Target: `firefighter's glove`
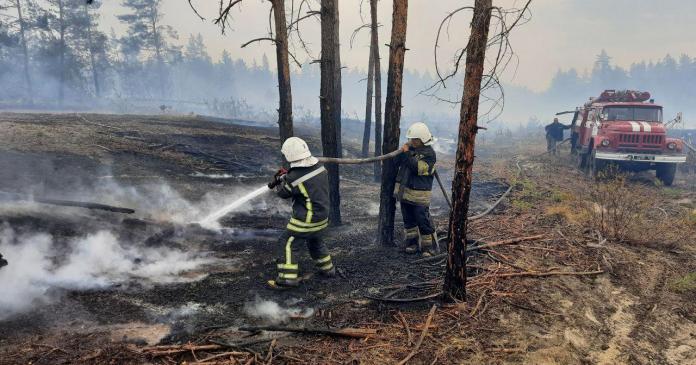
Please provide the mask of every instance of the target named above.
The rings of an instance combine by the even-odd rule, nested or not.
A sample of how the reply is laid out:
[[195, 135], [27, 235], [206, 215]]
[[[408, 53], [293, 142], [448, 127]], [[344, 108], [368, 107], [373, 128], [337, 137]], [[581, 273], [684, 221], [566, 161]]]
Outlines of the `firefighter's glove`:
[[284, 168], [280, 168], [276, 173], [268, 184], [268, 188], [270, 189], [274, 189], [276, 187], [284, 181], [287, 173], [289, 171]]

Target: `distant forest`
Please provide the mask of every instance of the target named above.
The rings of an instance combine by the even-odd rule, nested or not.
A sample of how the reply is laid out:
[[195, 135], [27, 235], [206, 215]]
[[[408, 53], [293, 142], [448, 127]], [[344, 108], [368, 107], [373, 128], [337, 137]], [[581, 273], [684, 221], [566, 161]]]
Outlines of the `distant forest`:
[[[99, 27], [99, 0], [88, 6], [84, 0], [0, 0], [0, 108], [19, 108], [85, 110], [137, 113], [165, 112], [206, 114], [221, 117], [271, 122], [276, 119], [277, 80], [267, 58], [248, 64], [225, 51], [219, 60], [212, 60], [201, 35], [188, 35], [183, 47], [175, 29], [162, 23], [156, 0], [122, 0], [126, 13], [117, 17], [129, 29], [122, 35], [103, 33]], [[547, 90], [539, 94], [519, 86], [505, 85], [505, 109], [492, 124], [493, 128], [523, 127], [532, 129], [549, 121], [553, 113], [575, 107], [606, 88], [636, 88], [650, 91], [658, 102], [666, 106], [665, 117], [670, 120], [678, 111], [683, 111], [687, 124], [695, 125], [689, 117], [696, 116], [696, 60], [685, 54], [676, 59], [669, 55], [656, 62], [636, 62], [627, 69], [612, 65], [610, 56], [603, 49], [589, 72], [572, 69], [558, 71]], [[425, 120], [448, 132], [457, 120], [458, 108], [420, 93], [435, 82], [435, 77], [407, 69], [404, 73], [404, 124], [414, 120]], [[318, 116], [319, 64], [305, 64], [293, 71], [292, 78], [295, 121], [314, 122]], [[345, 68], [343, 72], [343, 114], [345, 119], [360, 120], [364, 117], [365, 75], [363, 70]], [[460, 90], [446, 90], [452, 97], [460, 94]], [[386, 76], [383, 80], [386, 91]]]

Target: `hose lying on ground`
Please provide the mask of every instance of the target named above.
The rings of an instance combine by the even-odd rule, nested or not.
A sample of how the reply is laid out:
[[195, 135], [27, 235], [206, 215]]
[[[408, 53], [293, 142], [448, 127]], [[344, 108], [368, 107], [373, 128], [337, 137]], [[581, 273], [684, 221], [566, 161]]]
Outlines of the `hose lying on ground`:
[[384, 155], [366, 158], [345, 158], [323, 157], [317, 157], [318, 160], [323, 163], [349, 164], [362, 164], [375, 162], [390, 159], [395, 157], [404, 152], [400, 149], [399, 149]]

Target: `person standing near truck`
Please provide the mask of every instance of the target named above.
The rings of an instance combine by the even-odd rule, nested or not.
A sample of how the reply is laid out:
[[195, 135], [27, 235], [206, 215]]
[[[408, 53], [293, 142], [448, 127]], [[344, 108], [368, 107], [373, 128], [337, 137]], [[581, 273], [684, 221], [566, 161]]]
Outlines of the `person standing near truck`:
[[564, 130], [570, 129], [570, 126], [562, 124], [558, 121], [558, 118], [554, 118], [553, 122], [545, 127], [547, 144], [547, 152], [557, 155], [557, 145], [563, 140], [564, 134]]

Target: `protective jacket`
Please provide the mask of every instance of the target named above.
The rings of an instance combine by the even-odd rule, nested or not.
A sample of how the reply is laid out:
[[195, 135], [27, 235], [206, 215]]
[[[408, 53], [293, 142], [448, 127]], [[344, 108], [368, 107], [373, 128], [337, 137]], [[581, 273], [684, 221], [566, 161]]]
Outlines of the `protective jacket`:
[[397, 199], [419, 205], [429, 206], [432, 193], [431, 194], [436, 161], [436, 154], [434, 150], [431, 146], [423, 146], [418, 148], [411, 148], [408, 152], [401, 154], [396, 157], [396, 163], [399, 165], [399, 169], [396, 180], [395, 192]]
[[323, 164], [319, 163], [308, 167], [294, 167], [290, 169], [283, 179], [283, 182], [277, 186], [276, 191], [277, 195], [283, 199], [292, 198], [293, 203], [292, 210], [292, 216], [287, 226], [288, 230], [294, 233], [303, 234], [310, 234], [321, 231], [328, 226], [329, 201], [328, 186], [328, 176]]
[[557, 141], [562, 141], [564, 136], [564, 130], [568, 129], [571, 127], [557, 122], [553, 122], [545, 127], [545, 132], [546, 130], [547, 136], [551, 137]]

